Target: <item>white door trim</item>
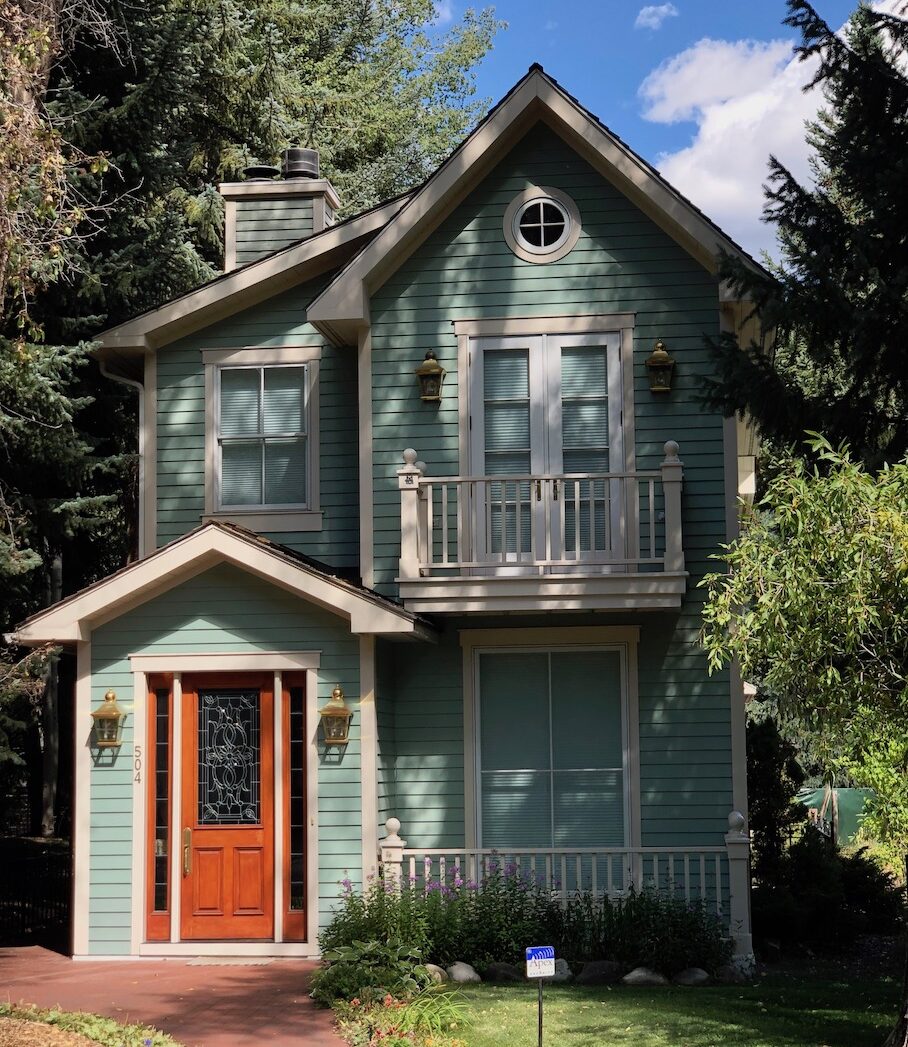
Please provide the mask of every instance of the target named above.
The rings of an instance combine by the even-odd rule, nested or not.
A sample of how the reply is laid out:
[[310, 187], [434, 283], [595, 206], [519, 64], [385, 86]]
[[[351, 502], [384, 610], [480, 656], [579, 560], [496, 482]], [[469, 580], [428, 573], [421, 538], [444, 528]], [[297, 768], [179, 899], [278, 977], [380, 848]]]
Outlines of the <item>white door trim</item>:
[[[319, 759], [318, 666], [321, 652], [304, 652], [299, 654], [213, 655], [182, 654], [130, 656], [133, 671], [134, 737], [146, 746], [148, 675], [153, 672], [173, 675], [173, 692], [170, 800], [170, 942], [145, 941], [148, 888], [146, 854], [148, 785], [144, 769], [138, 783], [133, 772], [133, 823], [131, 924], [130, 933], [132, 955], [150, 956], [217, 955], [254, 956], [313, 956], [318, 954], [319, 898], [318, 869], [318, 773]], [[180, 936], [181, 917], [182, 743], [182, 677], [184, 672], [210, 672], [265, 671], [272, 670], [275, 690], [274, 715], [274, 860], [275, 936], [271, 942], [182, 942]], [[306, 798], [307, 820], [306, 849], [306, 906], [307, 942], [282, 942], [283, 884], [283, 727], [282, 670], [305, 672]], [[77, 904], [74, 914], [74, 954], [88, 957], [87, 902], [91, 875], [86, 871], [85, 877], [76, 877], [76, 901], [84, 894], [84, 909]], [[76, 838], [81, 863], [88, 844], [82, 842], [77, 807]], [[143, 766], [147, 769], [147, 748], [143, 748]]]

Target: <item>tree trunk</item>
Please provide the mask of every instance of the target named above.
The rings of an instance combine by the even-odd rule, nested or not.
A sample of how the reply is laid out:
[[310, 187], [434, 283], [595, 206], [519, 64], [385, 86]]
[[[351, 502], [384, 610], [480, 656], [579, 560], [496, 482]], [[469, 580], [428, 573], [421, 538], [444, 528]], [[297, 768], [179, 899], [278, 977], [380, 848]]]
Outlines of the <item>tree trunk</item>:
[[[905, 906], [906, 913], [905, 928], [905, 948], [902, 991], [899, 1009], [899, 1016], [895, 1026], [885, 1041], [884, 1047], [908, 1047], [908, 906]], [[908, 854], [904, 856], [905, 891], [908, 891]]]
[[[42, 788], [41, 833], [43, 837], [55, 836], [57, 794], [59, 767], [59, 655], [53, 653], [47, 665], [41, 707], [42, 760]], [[62, 599], [62, 556], [58, 553], [52, 558], [48, 579], [47, 594], [49, 606]]]

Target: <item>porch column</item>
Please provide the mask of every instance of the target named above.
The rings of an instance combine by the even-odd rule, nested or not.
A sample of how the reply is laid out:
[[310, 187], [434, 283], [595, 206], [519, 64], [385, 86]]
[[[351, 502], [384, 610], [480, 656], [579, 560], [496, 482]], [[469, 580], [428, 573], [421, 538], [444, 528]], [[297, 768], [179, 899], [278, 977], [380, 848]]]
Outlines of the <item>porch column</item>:
[[400, 579], [419, 579], [419, 481], [423, 471], [417, 463], [417, 453], [412, 447], [403, 451], [404, 466], [397, 471], [401, 501], [401, 552], [399, 564]]
[[683, 572], [685, 568], [682, 531], [681, 504], [681, 496], [683, 464], [678, 456], [680, 447], [676, 441], [670, 440], [664, 444], [665, 458], [661, 464], [661, 470], [665, 511], [665, 560], [664, 567], [666, 572]]
[[750, 836], [745, 827], [745, 818], [739, 811], [732, 811], [728, 817], [729, 831], [724, 835], [728, 855], [729, 877], [729, 923], [731, 936], [734, 943], [734, 959], [739, 963], [753, 960], [753, 950], [750, 919]]

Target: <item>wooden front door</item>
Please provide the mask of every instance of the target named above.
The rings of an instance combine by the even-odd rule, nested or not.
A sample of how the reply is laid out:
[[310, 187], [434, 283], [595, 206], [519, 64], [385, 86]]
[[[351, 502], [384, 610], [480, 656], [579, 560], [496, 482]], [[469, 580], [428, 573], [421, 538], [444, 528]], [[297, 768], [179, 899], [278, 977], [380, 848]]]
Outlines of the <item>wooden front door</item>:
[[181, 850], [181, 936], [182, 940], [272, 939], [274, 935], [274, 711], [273, 680], [269, 675], [222, 675], [183, 678], [181, 820], [179, 843]]

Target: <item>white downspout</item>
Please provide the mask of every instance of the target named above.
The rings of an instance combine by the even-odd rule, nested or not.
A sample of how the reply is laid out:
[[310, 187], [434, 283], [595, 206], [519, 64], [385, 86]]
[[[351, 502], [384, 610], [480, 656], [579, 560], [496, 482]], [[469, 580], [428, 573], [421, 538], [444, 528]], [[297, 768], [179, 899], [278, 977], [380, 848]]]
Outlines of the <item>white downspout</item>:
[[145, 536], [145, 467], [146, 459], [145, 436], [145, 387], [139, 380], [130, 378], [110, 372], [102, 358], [99, 362], [101, 374], [116, 382], [132, 387], [138, 391], [138, 484], [139, 488], [138, 509], [138, 558], [142, 559], [146, 553]]

